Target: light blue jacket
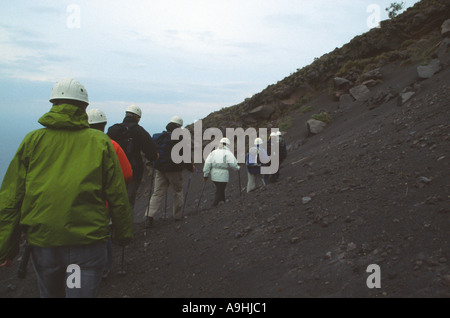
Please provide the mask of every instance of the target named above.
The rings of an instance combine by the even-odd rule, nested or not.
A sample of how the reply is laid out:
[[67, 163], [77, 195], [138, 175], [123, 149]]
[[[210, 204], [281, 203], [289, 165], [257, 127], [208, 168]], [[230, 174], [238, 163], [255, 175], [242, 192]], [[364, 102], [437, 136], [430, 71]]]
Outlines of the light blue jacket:
[[229, 182], [229, 168], [237, 171], [240, 169], [237, 160], [231, 151], [225, 146], [222, 148], [216, 149], [210, 153], [205, 162], [203, 170], [204, 177], [208, 178], [210, 175], [213, 182]]

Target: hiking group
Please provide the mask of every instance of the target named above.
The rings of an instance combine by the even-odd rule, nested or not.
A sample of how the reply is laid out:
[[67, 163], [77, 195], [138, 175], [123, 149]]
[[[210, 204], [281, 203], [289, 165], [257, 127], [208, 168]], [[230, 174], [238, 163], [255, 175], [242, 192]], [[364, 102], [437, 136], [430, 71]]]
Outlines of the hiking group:
[[[45, 127], [28, 133], [22, 141], [7, 170], [0, 189], [0, 267], [11, 267], [13, 259], [19, 254], [21, 242], [25, 242], [21, 268], [29, 256], [36, 276], [40, 297], [97, 297], [102, 278], [106, 277], [112, 266], [112, 243], [122, 247], [122, 257], [124, 248], [131, 242], [133, 234], [133, 208], [146, 165], [152, 166], [152, 190], [145, 216], [146, 227], [151, 227], [163, 200], [167, 200], [168, 187], [174, 190], [173, 209], [173, 219], [182, 220], [186, 200], [183, 196], [183, 169], [189, 170], [188, 190], [192, 175], [197, 170], [192, 163], [175, 163], [171, 157], [172, 148], [178, 142], [170, 137], [174, 130], [183, 126], [183, 120], [177, 116], [173, 116], [163, 132], [151, 136], [139, 123], [143, 113], [139, 107], [132, 105], [127, 108], [123, 122], [112, 125], [105, 134], [107, 119], [105, 112], [95, 108], [86, 111], [89, 104], [88, 94], [84, 86], [74, 79], [64, 79], [55, 84], [50, 95], [51, 109], [37, 121]], [[211, 179], [216, 189], [213, 207], [225, 201], [225, 189], [229, 180], [229, 170], [240, 171], [239, 163], [230, 148], [230, 139], [222, 138], [217, 148], [208, 155], [203, 168], [203, 191], [207, 180]], [[262, 147], [263, 141], [258, 137], [245, 158], [248, 176], [247, 193], [257, 188], [257, 180], [261, 179], [264, 185], [277, 180], [279, 172], [270, 176], [261, 174], [261, 162], [267, 162], [265, 156], [280, 155], [280, 163], [286, 156], [286, 149], [279, 134], [269, 136], [280, 143], [280, 153]], [[74, 264], [80, 267], [79, 287], [74, 288], [67, 287], [68, 267]]]

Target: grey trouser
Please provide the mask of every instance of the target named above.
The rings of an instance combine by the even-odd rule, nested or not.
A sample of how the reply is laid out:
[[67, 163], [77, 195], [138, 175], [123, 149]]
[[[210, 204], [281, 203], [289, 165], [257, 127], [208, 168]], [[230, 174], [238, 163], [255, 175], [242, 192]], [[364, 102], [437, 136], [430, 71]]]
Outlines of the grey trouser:
[[182, 215], [182, 209], [184, 200], [183, 195], [183, 183], [182, 172], [162, 172], [158, 170], [155, 170], [155, 180], [154, 191], [151, 197], [148, 211], [147, 216], [154, 217], [161, 205], [169, 188], [169, 186], [174, 190], [173, 211], [173, 217], [176, 219], [181, 219]]
[[248, 172], [248, 178], [247, 189], [247, 193], [252, 191], [256, 189], [258, 187], [257, 184], [258, 179], [261, 180], [262, 184], [265, 186], [266, 184], [264, 179], [264, 175], [258, 174], [252, 174]]

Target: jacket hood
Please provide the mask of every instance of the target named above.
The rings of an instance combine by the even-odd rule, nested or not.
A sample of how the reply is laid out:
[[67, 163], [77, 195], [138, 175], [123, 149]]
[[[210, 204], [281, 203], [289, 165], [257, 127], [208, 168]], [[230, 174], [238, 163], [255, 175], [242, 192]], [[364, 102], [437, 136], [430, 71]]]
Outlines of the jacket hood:
[[78, 130], [86, 128], [89, 128], [88, 117], [85, 110], [79, 107], [67, 104], [63, 104], [59, 105], [54, 105], [49, 112], [44, 115], [37, 121], [42, 125], [48, 128], [58, 129], [73, 130]]

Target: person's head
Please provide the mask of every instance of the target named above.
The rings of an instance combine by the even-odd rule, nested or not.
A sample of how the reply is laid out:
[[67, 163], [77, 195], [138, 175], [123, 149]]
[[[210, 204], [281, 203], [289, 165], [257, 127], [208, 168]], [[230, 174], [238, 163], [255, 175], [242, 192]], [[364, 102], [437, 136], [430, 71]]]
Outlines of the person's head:
[[96, 129], [104, 132], [105, 127], [107, 123], [107, 119], [105, 114], [103, 111], [94, 108], [87, 111], [88, 118], [88, 122], [90, 126], [90, 128]]
[[282, 133], [278, 131], [276, 132], [272, 132], [270, 135], [270, 139], [273, 140], [277, 141], [277, 142], [279, 141], [282, 134], [280, 134]]
[[126, 110], [126, 116], [130, 116], [133, 117], [139, 122], [142, 116], [142, 112], [140, 108], [138, 106], [134, 105], [130, 105]]
[[168, 124], [167, 123], [166, 129], [168, 132], [172, 132], [174, 130], [183, 126], [183, 120], [181, 117], [177, 116], [173, 116]]
[[254, 144], [256, 147], [260, 147], [263, 143], [264, 142], [262, 138], [256, 138], [254, 142]]
[[221, 139], [219, 143], [219, 147], [222, 148], [226, 146], [229, 146], [231, 143], [229, 139], [225, 137]]
[[49, 101], [54, 105], [68, 104], [76, 106], [81, 108], [85, 110], [89, 104], [88, 93], [84, 86], [79, 82], [73, 79], [69, 78], [58, 81], [53, 87], [50, 97]]
[[272, 132], [270, 135], [270, 139], [273, 140], [271, 139], [276, 139], [277, 137], [277, 133], [276, 132]]

